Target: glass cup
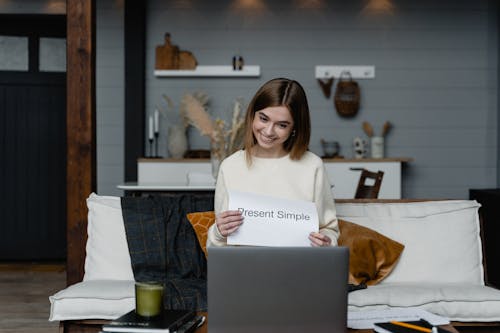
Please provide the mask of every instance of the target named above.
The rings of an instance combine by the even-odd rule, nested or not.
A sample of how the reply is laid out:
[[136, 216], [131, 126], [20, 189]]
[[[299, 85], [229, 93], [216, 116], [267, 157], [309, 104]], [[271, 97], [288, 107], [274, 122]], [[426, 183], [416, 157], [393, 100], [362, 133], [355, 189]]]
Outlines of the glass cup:
[[137, 314], [143, 317], [147, 318], [156, 316], [160, 314], [163, 308], [163, 303], [164, 285], [159, 282], [136, 282], [135, 285], [136, 309], [135, 310]]
[[324, 155], [324, 157], [330, 158], [335, 156], [338, 155], [340, 147], [339, 143], [336, 141], [329, 141], [321, 140], [321, 144], [323, 149]]

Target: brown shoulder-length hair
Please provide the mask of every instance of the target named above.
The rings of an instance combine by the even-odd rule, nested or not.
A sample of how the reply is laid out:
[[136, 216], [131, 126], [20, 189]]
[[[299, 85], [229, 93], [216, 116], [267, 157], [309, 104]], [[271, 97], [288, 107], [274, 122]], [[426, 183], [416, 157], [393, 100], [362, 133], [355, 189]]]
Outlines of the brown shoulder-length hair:
[[287, 107], [291, 114], [294, 124], [292, 131], [293, 134], [284, 142], [284, 149], [289, 153], [292, 160], [299, 160], [307, 150], [309, 145], [311, 131], [310, 114], [306, 95], [304, 89], [297, 81], [284, 78], [277, 78], [269, 81], [259, 88], [248, 106], [245, 121], [245, 134], [244, 145], [247, 162], [250, 166], [252, 160], [251, 153], [252, 148], [257, 142], [253, 134], [252, 125], [256, 112], [268, 107], [283, 106]]

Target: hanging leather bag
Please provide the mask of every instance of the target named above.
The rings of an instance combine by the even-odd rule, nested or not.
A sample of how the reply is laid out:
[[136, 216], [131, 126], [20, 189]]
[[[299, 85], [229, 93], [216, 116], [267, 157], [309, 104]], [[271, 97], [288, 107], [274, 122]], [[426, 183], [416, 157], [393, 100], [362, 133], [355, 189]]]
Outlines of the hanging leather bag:
[[345, 117], [352, 117], [356, 115], [359, 109], [360, 103], [360, 89], [357, 82], [353, 80], [350, 73], [345, 71], [341, 73], [336, 89], [334, 99], [334, 104], [337, 112], [340, 116]]

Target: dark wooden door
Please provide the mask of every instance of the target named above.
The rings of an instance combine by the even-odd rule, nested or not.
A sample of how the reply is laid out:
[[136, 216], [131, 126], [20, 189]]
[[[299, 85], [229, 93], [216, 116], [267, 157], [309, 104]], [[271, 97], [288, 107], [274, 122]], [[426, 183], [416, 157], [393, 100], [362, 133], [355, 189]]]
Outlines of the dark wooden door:
[[55, 260], [64, 259], [66, 255], [66, 72], [59, 70], [53, 71], [42, 68], [44, 54], [41, 50], [41, 38], [55, 37], [64, 42], [66, 27], [64, 16], [40, 15], [0, 15], [0, 36], [5, 40], [14, 37], [25, 37], [28, 45], [28, 70], [6, 68], [9, 64], [9, 59], [3, 58], [3, 66], [0, 70], [0, 199], [0, 260]]

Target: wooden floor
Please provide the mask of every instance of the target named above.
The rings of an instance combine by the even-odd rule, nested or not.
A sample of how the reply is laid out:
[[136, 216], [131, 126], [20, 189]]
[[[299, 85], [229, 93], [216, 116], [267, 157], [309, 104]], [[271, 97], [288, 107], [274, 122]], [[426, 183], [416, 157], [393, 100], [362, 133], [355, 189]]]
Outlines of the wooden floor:
[[40, 333], [54, 333], [58, 332], [58, 322], [48, 322], [50, 307], [48, 297], [58, 291], [65, 287], [66, 272], [63, 264], [47, 264], [25, 263], [20, 264], [4, 263], [0, 263], [0, 332], [5, 333], [35, 332]]

